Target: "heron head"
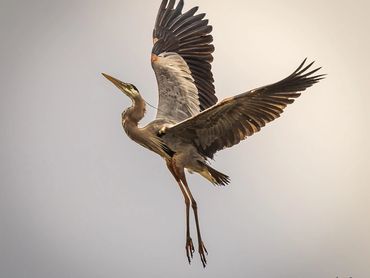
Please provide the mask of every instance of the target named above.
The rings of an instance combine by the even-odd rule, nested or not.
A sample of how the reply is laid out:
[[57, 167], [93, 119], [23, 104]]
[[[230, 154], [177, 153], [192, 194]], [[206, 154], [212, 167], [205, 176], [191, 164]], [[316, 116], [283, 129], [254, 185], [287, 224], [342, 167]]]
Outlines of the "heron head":
[[110, 81], [124, 93], [133, 100], [138, 97], [140, 96], [138, 89], [133, 85], [132, 84], [123, 82], [107, 74], [103, 73], [101, 74]]

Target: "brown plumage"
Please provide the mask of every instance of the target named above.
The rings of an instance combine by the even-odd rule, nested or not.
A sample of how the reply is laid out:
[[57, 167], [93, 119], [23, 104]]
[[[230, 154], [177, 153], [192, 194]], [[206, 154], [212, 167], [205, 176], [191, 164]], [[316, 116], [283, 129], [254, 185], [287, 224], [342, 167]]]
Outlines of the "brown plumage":
[[225, 99], [218, 103], [214, 88], [211, 67], [213, 47], [210, 33], [212, 28], [204, 18], [205, 14], [196, 15], [197, 7], [183, 13], [183, 0], [179, 1], [175, 8], [175, 0], [163, 0], [158, 13], [153, 33], [152, 66], [158, 82], [159, 99], [156, 119], [144, 127], [139, 127], [139, 122], [144, 116], [147, 105], [135, 86], [121, 81], [106, 74], [102, 74], [115, 85], [132, 100], [132, 106], [122, 113], [122, 124], [125, 131], [132, 140], [163, 157], [169, 170], [174, 177], [184, 197], [186, 208], [186, 254], [190, 264], [195, 249], [190, 235], [189, 218], [190, 204], [194, 213], [198, 242], [198, 249], [203, 266], [207, 264], [206, 257], [207, 251], [202, 240], [199, 224], [197, 205], [188, 186], [185, 174], [185, 169], [199, 174], [215, 185], [227, 185], [230, 181], [228, 176], [212, 168], [207, 161], [218, 151], [236, 144], [257, 132], [268, 123], [279, 117], [287, 105], [293, 103], [295, 98], [299, 97], [301, 92], [319, 81], [325, 75], [314, 75], [320, 68], [310, 70], [313, 63], [306, 65], [306, 58], [291, 75], [281, 81], [265, 86]]
[[287, 77], [279, 82], [249, 91], [239, 95], [225, 99], [219, 103], [196, 115], [168, 129], [164, 138], [174, 136], [185, 142], [186, 141], [194, 145], [200, 153], [209, 158], [213, 158], [214, 153], [224, 148], [233, 146], [242, 140], [260, 130], [266, 123], [270, 122], [279, 117], [285, 107], [289, 104], [293, 103], [294, 99], [301, 95], [299, 92], [304, 90], [323, 78], [323, 75], [312, 76], [319, 68], [307, 72], [313, 62], [304, 67], [305, 59], [297, 70]]

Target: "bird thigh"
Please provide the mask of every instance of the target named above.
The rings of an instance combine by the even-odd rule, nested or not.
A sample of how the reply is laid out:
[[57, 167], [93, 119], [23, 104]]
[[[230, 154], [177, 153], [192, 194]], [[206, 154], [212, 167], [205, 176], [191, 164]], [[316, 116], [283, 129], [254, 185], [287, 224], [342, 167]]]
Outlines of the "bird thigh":
[[197, 153], [196, 151], [189, 147], [188, 151], [182, 152], [177, 152], [173, 158], [176, 162], [176, 165], [179, 167], [188, 169], [195, 172], [202, 172], [204, 167], [204, 158]]

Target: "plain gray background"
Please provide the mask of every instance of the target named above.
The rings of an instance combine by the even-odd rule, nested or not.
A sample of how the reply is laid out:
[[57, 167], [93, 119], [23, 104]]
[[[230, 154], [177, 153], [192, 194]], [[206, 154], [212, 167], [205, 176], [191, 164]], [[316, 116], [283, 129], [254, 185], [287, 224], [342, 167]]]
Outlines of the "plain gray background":
[[[201, 225], [205, 243], [209, 252], [207, 269], [203, 269], [197, 253], [191, 267], [187, 263], [185, 253], [185, 226], [183, 198], [162, 159], [130, 141], [123, 132], [120, 122], [121, 111], [130, 104], [129, 100], [99, 74], [105, 72], [136, 85], [146, 100], [155, 105], [157, 101], [156, 81], [150, 65], [151, 33], [160, 1], [134, 1], [120, 0], [98, 1], [40, 1], [2, 0], [0, 6], [0, 125], [0, 278], [131, 277], [292, 277], [311, 278], [350, 277], [365, 278], [370, 276], [370, 238], [369, 109], [369, 28], [369, 1], [324, 1], [320, 0], [262, 1], [236, 1], [187, 0], [185, 10], [197, 4], [213, 24], [216, 50], [213, 70], [219, 99], [280, 80], [290, 74], [306, 56], [317, 61], [329, 78], [311, 88], [278, 119], [241, 144], [218, 154], [212, 166], [232, 177], [232, 185], [217, 189], [199, 176], [189, 175], [190, 186], [199, 204]], [[143, 125], [153, 119], [155, 111], [149, 108]]]

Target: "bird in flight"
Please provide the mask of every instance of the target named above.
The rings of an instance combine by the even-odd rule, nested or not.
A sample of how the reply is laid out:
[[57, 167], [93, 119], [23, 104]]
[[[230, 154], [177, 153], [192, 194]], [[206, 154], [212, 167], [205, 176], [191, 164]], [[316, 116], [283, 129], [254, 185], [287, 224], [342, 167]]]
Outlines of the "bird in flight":
[[314, 75], [320, 68], [311, 69], [313, 62], [306, 64], [306, 58], [292, 74], [278, 82], [242, 93], [225, 99], [219, 102], [215, 94], [214, 80], [211, 70], [212, 55], [214, 51], [212, 29], [203, 13], [197, 13], [198, 6], [183, 13], [184, 0], [180, 0], [175, 6], [175, 0], [163, 0], [158, 12], [153, 33], [153, 46], [151, 56], [151, 64], [157, 80], [159, 97], [156, 118], [146, 126], [140, 128], [139, 123], [146, 111], [146, 102], [133, 84], [123, 82], [107, 74], [102, 74], [132, 100], [132, 105], [122, 113], [122, 125], [128, 136], [137, 143], [161, 156], [179, 186], [185, 201], [186, 223], [186, 239], [185, 248], [188, 261], [190, 264], [195, 248], [190, 234], [189, 211], [191, 206], [194, 214], [197, 236], [198, 250], [203, 267], [205, 267], [207, 250], [201, 236], [197, 204], [189, 188], [185, 174], [185, 170], [199, 174], [215, 185], [227, 185], [230, 181], [228, 176], [212, 168], [207, 160], [213, 159], [216, 152], [234, 145], [257, 132], [268, 123], [279, 117], [287, 105], [293, 103], [295, 98], [299, 97], [301, 92], [324, 78], [324, 74]]

